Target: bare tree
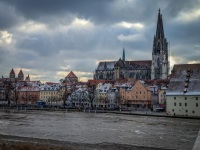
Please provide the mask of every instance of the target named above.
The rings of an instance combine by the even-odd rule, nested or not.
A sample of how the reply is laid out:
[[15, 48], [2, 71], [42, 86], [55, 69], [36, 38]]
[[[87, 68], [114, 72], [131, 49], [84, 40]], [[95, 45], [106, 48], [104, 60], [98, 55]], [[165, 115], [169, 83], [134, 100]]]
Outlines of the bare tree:
[[18, 104], [19, 94], [18, 88], [16, 88], [15, 90], [14, 88], [14, 92], [15, 94], [14, 93], [15, 102], [16, 106]]
[[11, 103], [11, 101], [10, 100], [12, 92], [12, 87], [13, 89], [11, 81], [6, 80], [3, 82], [5, 97], [6, 102], [7, 100], [9, 107]]
[[95, 90], [95, 86], [93, 83], [92, 86], [89, 82], [88, 87], [88, 91], [89, 99], [89, 103], [90, 103], [92, 108], [93, 108], [94, 96]]

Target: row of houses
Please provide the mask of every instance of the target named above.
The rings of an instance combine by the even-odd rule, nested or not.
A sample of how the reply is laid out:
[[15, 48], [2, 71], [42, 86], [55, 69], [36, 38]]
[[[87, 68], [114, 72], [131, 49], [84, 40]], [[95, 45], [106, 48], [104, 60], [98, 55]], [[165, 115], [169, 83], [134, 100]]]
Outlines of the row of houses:
[[2, 103], [4, 99], [6, 103], [8, 99], [16, 103], [25, 104], [34, 104], [38, 100], [44, 100], [47, 104], [52, 105], [61, 105], [65, 104], [70, 106], [91, 107], [95, 107], [112, 108], [117, 106], [123, 108], [138, 109], [138, 108], [142, 109], [149, 108], [153, 109], [158, 107], [166, 109], [166, 113], [170, 115], [200, 116], [200, 64], [183, 64], [179, 65], [175, 65], [169, 77], [169, 80], [135, 80], [127, 78], [120, 80], [88, 80], [88, 82], [78, 82], [76, 75], [71, 71], [69, 75], [69, 80], [66, 76], [62, 82], [58, 83], [47, 82], [43, 85], [40, 81], [20, 80], [9, 80], [8, 78], [4, 78], [0, 79], [0, 102]]

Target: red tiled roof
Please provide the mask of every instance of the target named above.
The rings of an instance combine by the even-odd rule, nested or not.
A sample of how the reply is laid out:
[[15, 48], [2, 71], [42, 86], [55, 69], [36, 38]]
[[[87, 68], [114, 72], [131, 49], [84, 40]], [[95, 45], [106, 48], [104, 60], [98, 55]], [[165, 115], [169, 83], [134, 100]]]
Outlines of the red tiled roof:
[[14, 69], [13, 71], [13, 67], [10, 73], [11, 74], [15, 74]]
[[45, 83], [49, 85], [59, 84], [59, 83], [47, 82]]
[[88, 84], [91, 85], [96, 85], [100, 83], [105, 83], [105, 80], [88, 80]]
[[112, 80], [88, 80], [87, 84], [88, 82], [88, 85], [98, 85], [100, 83], [114, 83], [114, 81]]
[[150, 60], [142, 60], [138, 61], [125, 61], [131, 65], [148, 65], [148, 66], [152, 64], [152, 61]]
[[77, 78], [77, 77], [72, 71], [65, 77], [68, 78]]
[[166, 79], [161, 79], [159, 80], [144, 80], [146, 84], [151, 84], [160, 85], [165, 84], [169, 84], [170, 80]]

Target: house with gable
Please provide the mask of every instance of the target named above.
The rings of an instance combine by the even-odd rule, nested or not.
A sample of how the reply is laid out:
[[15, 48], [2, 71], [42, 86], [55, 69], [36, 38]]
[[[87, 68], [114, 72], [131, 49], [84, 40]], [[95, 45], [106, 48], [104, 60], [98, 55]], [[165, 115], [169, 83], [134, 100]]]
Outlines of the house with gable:
[[174, 65], [172, 72], [171, 77], [170, 83], [169, 83], [167, 92], [166, 93], [167, 100], [166, 104], [167, 114], [177, 116], [175, 115], [186, 116], [200, 116], [200, 68], [200, 64], [177, 64], [179, 65]]
[[67, 83], [77, 83], [78, 82], [78, 78], [72, 71], [65, 77], [64, 82]]

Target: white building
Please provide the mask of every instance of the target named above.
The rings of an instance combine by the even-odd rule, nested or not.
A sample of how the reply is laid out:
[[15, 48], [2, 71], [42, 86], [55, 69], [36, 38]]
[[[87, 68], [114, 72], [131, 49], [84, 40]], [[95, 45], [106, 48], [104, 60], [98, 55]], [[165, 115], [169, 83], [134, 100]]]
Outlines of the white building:
[[171, 115], [190, 116], [200, 116], [200, 64], [183, 64], [179, 65], [174, 65], [174, 67], [172, 73], [172, 77], [169, 84], [168, 90], [166, 94], [167, 98], [167, 113]]
[[83, 89], [84, 88], [80, 88], [78, 89], [73, 92], [72, 93], [70, 99], [71, 97], [71, 102], [73, 106], [82, 107], [90, 107], [91, 105], [89, 99], [88, 91]]
[[108, 103], [107, 107], [109, 108], [113, 108], [118, 106], [118, 101], [117, 96], [118, 92], [117, 88], [114, 88], [110, 89], [107, 93]]

